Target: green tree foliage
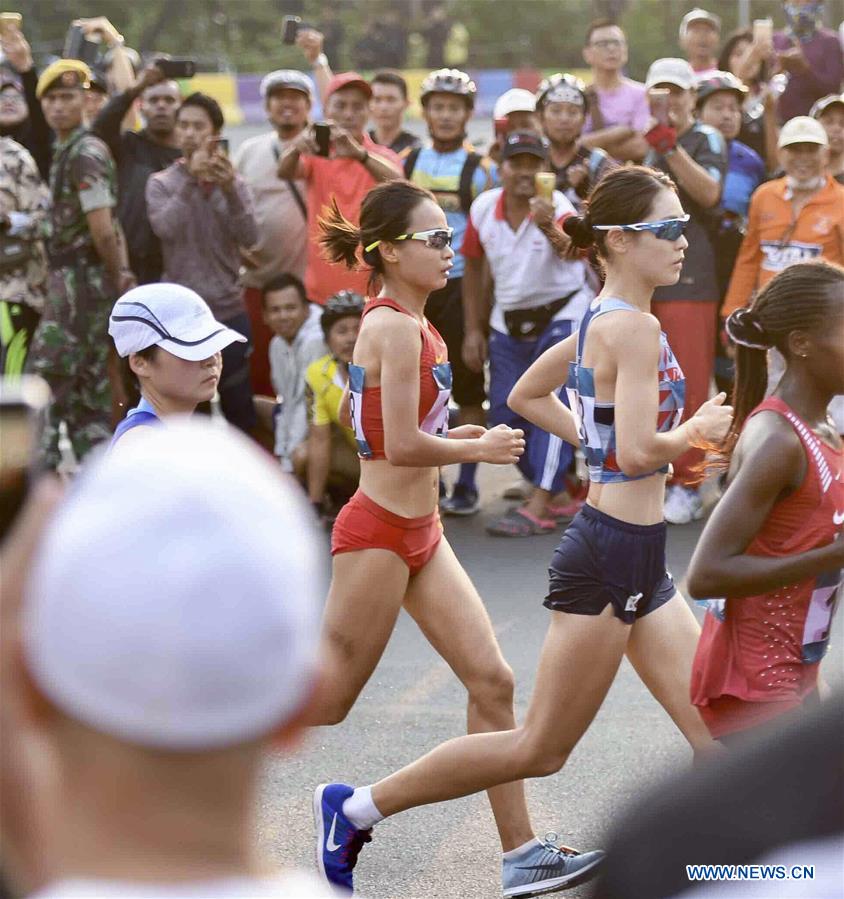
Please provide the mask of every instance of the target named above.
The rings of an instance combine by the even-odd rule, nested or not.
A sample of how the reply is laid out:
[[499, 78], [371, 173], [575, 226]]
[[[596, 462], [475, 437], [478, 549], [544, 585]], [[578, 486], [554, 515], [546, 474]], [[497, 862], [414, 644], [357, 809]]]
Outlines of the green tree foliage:
[[[299, 14], [305, 21], [320, 27], [331, 5], [345, 33], [342, 57], [331, 61], [338, 70], [352, 65], [351, 47], [389, 3], [400, 3], [409, 29], [424, 27], [429, 0], [8, 0], [3, 8], [23, 12], [26, 33], [40, 53], [59, 52], [70, 20], [79, 16], [107, 15], [124, 35], [128, 44], [144, 52], [157, 50], [198, 59], [207, 67], [244, 72], [262, 72], [282, 66], [303, 67], [302, 53], [281, 43], [281, 20], [286, 13]], [[522, 66], [565, 69], [583, 67], [581, 49], [586, 29], [593, 17], [615, 13], [629, 34], [631, 75], [641, 78], [654, 58], [678, 54], [677, 36], [680, 19], [693, 5], [700, 5], [722, 16], [725, 35], [738, 25], [739, 3], [735, 0], [449, 0], [451, 18], [466, 25], [470, 34], [469, 68], [508, 68]], [[779, 28], [783, 23], [780, 0], [750, 0], [751, 18], [772, 17]], [[844, 17], [844, 0], [827, 0], [827, 21], [836, 26]]]

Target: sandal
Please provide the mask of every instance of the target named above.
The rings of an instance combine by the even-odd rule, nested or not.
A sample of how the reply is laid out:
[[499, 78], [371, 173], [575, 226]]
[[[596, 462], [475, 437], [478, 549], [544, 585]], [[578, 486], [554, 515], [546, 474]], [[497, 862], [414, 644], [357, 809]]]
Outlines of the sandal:
[[486, 527], [487, 533], [494, 536], [513, 537], [526, 537], [553, 532], [556, 528], [556, 522], [550, 519], [540, 519], [522, 507], [512, 509], [499, 519]]

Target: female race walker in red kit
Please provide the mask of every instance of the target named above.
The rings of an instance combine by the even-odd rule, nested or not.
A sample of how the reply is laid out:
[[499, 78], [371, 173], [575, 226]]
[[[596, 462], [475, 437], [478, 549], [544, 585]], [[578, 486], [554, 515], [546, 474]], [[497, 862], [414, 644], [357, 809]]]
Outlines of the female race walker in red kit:
[[[423, 314], [428, 294], [445, 285], [454, 254], [445, 215], [430, 192], [402, 180], [373, 187], [362, 204], [359, 228], [345, 219], [335, 205], [321, 222], [321, 241], [331, 261], [355, 267], [360, 253], [384, 288], [366, 304], [349, 372], [350, 411], [361, 463], [360, 488], [338, 516], [332, 534], [333, 575], [322, 630], [335, 669], [315, 725], [342, 722], [381, 658], [401, 608], [405, 608], [469, 692], [468, 729], [472, 733], [514, 729], [512, 672], [503, 658], [482, 601], [444, 537], [438, 511], [439, 466], [465, 462], [514, 463], [524, 450], [523, 432], [504, 425], [489, 430], [471, 424], [448, 431], [448, 404], [452, 379], [445, 343]], [[353, 864], [367, 835], [357, 830], [346, 840], [342, 817], [337, 814], [353, 790], [317, 790], [314, 812], [325, 850], [319, 853], [320, 871], [332, 882], [351, 889]], [[505, 852], [534, 839], [521, 781], [491, 789], [489, 796]], [[577, 853], [552, 847], [552, 866], [557, 876], [589, 864], [602, 853]], [[366, 796], [355, 801], [366, 806]]]
[[[706, 526], [690, 565], [689, 588], [695, 597], [727, 597], [710, 601], [693, 667], [692, 698], [713, 736], [727, 743], [782, 714], [817, 699], [819, 663], [827, 649], [836, 596], [844, 563], [844, 452], [841, 439], [826, 411], [833, 395], [844, 393], [844, 268], [820, 261], [791, 265], [767, 284], [749, 308], [736, 310], [727, 321], [727, 331], [738, 349], [734, 417], [723, 450], [730, 462], [729, 487]], [[763, 399], [767, 380], [766, 353], [775, 346], [787, 360], [785, 373], [771, 396]]]

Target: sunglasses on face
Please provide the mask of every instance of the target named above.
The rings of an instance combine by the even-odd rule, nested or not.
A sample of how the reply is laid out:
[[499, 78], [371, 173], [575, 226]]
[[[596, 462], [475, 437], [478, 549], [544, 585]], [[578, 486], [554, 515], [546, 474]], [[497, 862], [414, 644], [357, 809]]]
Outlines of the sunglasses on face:
[[[425, 241], [426, 247], [437, 250], [441, 250], [448, 246], [452, 245], [454, 228], [447, 228], [445, 229], [432, 229], [424, 231], [403, 234], [391, 239], [393, 241], [414, 240]], [[382, 240], [378, 240], [364, 248], [367, 253], [372, 250], [380, 244]]]
[[605, 231], [616, 229], [626, 231], [641, 232], [645, 231], [653, 234], [659, 240], [674, 241], [683, 235], [691, 217], [687, 214], [683, 217], [652, 222], [648, 222], [619, 225], [594, 225], [592, 229]]

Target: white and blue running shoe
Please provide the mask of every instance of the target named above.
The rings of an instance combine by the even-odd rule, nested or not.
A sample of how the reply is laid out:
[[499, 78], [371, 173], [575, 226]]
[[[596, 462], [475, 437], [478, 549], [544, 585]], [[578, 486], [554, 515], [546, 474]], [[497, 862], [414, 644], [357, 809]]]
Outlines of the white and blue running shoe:
[[530, 897], [564, 890], [588, 881], [598, 873], [598, 869], [605, 856], [604, 851], [596, 850], [581, 853], [567, 847], [556, 845], [557, 835], [549, 832], [544, 839], [516, 859], [504, 859], [502, 863], [502, 874], [503, 896], [507, 899], [514, 897]]
[[363, 844], [371, 841], [371, 830], [358, 830], [342, 812], [343, 802], [353, 794], [354, 788], [343, 783], [321, 784], [315, 791], [313, 803], [316, 832], [316, 852], [319, 871], [328, 883], [339, 888], [338, 893], [344, 895], [353, 892], [353, 871]]

